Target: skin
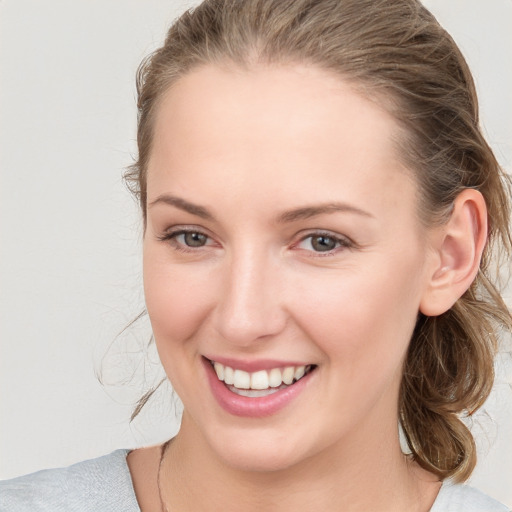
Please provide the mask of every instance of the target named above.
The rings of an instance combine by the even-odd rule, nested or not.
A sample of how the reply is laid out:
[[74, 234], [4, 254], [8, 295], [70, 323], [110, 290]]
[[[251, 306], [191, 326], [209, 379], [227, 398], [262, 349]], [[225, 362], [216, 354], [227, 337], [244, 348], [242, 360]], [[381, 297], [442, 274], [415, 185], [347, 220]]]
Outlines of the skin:
[[[155, 119], [153, 148], [148, 170], [147, 224], [144, 239], [144, 281], [146, 302], [162, 364], [184, 406], [181, 430], [169, 447], [161, 469], [161, 491], [168, 510], [280, 510], [429, 510], [441, 485], [436, 478], [409, 461], [400, 451], [397, 433], [397, 404], [402, 365], [419, 310], [442, 311], [466, 285], [478, 254], [466, 258], [456, 235], [444, 229], [425, 229], [417, 218], [417, 188], [410, 172], [401, 165], [394, 142], [399, 130], [393, 118], [338, 78], [312, 67], [292, 66], [245, 69], [205, 67], [194, 70], [174, 84], [162, 100]], [[213, 398], [201, 360], [206, 355], [249, 361], [264, 359], [296, 361], [317, 366], [303, 392], [279, 412], [264, 418], [241, 418], [227, 413]], [[159, 447], [131, 452], [128, 461], [142, 512], [160, 509], [156, 477], [160, 456]], [[478, 192], [459, 203], [462, 239], [481, 233]], [[180, 231], [184, 229], [205, 235], [205, 245], [191, 248]], [[335, 247], [323, 253], [313, 242], [323, 233]], [[296, 212], [314, 206], [307, 217]], [[444, 282], [444, 295], [434, 283]], [[163, 195], [181, 200], [163, 201]]]

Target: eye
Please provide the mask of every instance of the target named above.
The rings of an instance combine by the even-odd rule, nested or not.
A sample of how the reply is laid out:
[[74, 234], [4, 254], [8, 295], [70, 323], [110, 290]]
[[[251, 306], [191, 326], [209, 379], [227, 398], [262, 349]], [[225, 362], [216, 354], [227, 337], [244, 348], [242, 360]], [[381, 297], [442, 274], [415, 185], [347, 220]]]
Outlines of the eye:
[[352, 243], [348, 239], [328, 233], [314, 233], [302, 238], [296, 247], [300, 249], [306, 250], [319, 253], [327, 253], [335, 251], [340, 248], [348, 248], [352, 246]]
[[189, 231], [191, 232], [183, 232], [178, 234], [174, 237], [176, 241], [185, 245], [189, 247], [201, 247], [207, 244], [208, 238], [204, 233]]
[[176, 250], [184, 251], [188, 251], [201, 248], [206, 246], [213, 245], [214, 241], [207, 235], [203, 232], [191, 229], [175, 229], [168, 231], [161, 236], [158, 237], [159, 240], [170, 243]]
[[318, 236], [314, 236], [310, 237], [310, 243], [312, 247], [315, 251], [320, 252], [330, 251], [337, 247], [337, 240], [332, 237], [321, 235]]

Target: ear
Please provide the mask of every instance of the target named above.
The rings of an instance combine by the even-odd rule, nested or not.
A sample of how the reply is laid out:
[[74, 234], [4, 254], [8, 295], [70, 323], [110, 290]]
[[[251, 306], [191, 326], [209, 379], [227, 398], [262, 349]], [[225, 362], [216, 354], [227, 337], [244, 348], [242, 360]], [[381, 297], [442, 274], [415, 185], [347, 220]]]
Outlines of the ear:
[[432, 238], [432, 256], [427, 276], [428, 281], [420, 305], [420, 311], [427, 316], [438, 316], [450, 309], [472, 284], [478, 272], [482, 255], [487, 239], [487, 210], [484, 198], [480, 192], [472, 189], [466, 189], [456, 197], [449, 221], [439, 229], [435, 229]]

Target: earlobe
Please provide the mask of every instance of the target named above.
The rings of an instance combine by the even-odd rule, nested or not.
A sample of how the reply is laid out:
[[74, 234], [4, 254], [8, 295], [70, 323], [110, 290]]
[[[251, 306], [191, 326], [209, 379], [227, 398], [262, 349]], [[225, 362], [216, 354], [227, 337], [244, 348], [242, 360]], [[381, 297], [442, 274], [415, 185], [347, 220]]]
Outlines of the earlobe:
[[432, 263], [427, 276], [428, 282], [420, 304], [420, 311], [427, 316], [437, 316], [447, 311], [465, 292], [471, 285], [478, 272], [482, 255], [487, 239], [487, 210], [484, 198], [481, 193], [473, 189], [466, 189], [457, 196], [449, 221], [439, 229], [434, 237]]

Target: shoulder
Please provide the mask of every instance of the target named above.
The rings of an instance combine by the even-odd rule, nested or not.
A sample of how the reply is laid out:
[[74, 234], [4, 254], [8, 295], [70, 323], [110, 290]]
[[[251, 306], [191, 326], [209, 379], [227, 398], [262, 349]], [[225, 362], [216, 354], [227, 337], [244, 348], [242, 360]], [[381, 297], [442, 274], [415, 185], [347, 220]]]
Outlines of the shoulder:
[[111, 512], [122, 510], [126, 512], [140, 512], [131, 481], [130, 473], [126, 462], [127, 450], [118, 450], [108, 455], [94, 459], [81, 462], [65, 468], [52, 469], [40, 471], [32, 474], [0, 482], [0, 512]]
[[449, 481], [445, 481], [442, 486], [430, 512], [509, 512], [509, 509], [504, 505], [478, 490], [467, 485], [463, 484], [455, 484]]

